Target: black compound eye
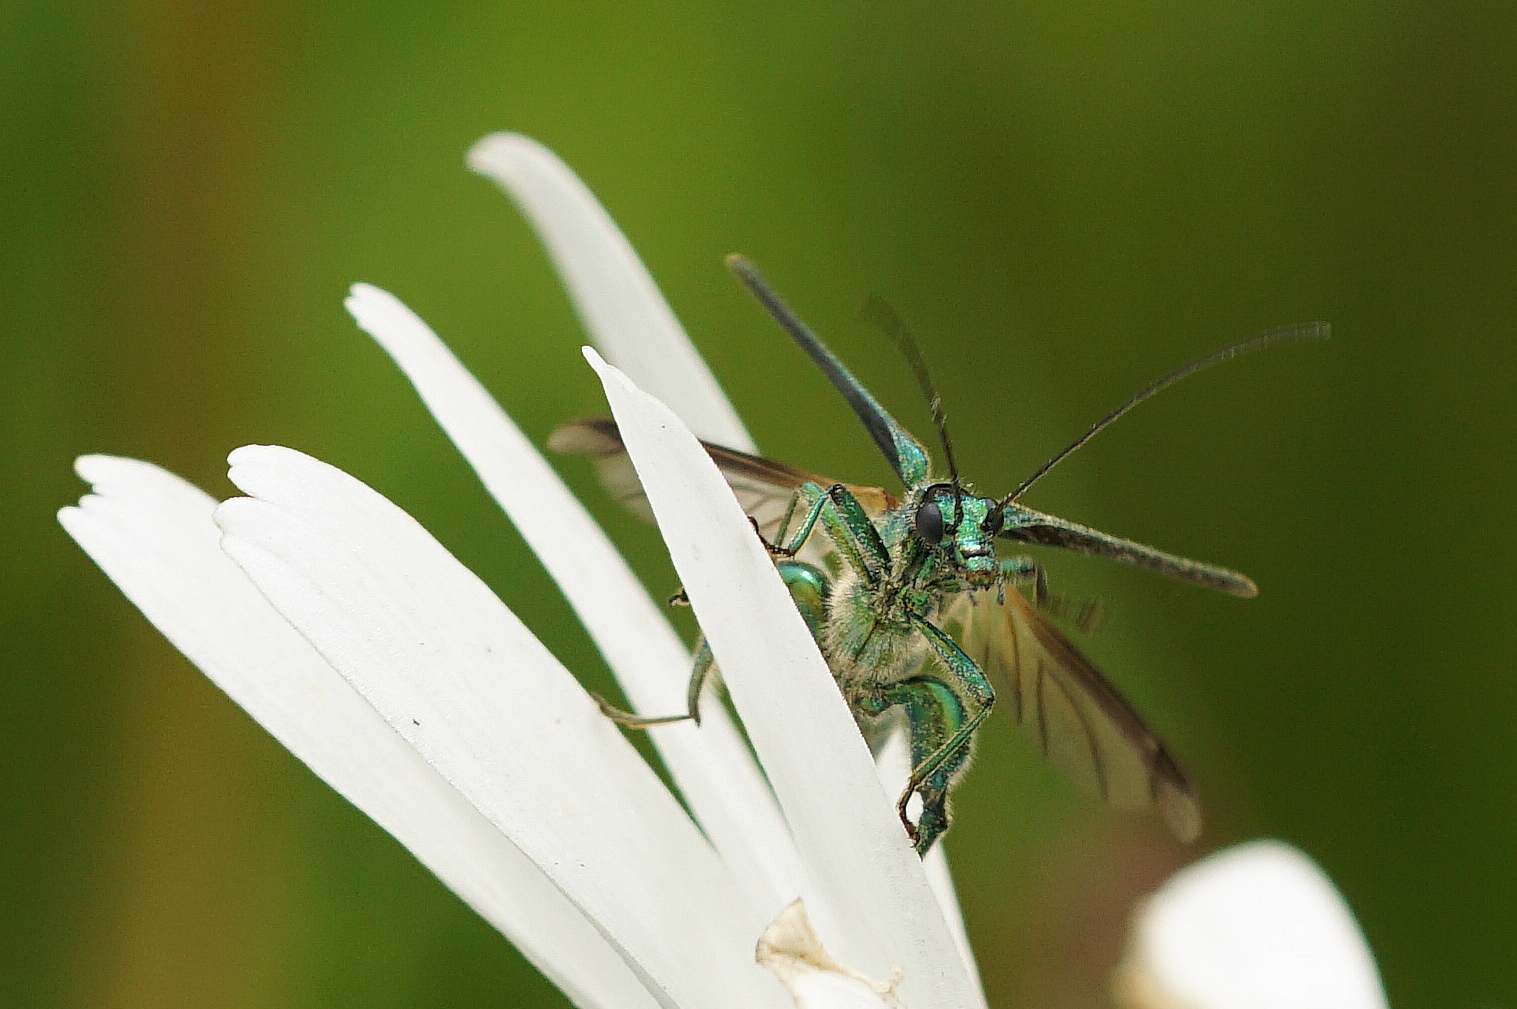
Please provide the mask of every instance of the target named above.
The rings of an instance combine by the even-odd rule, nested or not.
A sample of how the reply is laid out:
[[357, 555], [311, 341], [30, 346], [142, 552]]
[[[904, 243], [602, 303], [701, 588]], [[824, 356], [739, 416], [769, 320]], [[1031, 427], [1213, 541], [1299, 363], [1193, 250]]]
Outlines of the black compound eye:
[[987, 516], [982, 525], [983, 531], [988, 535], [994, 536], [999, 535], [1002, 529], [1004, 520], [1004, 510], [995, 507]]
[[927, 500], [919, 508], [915, 517], [915, 530], [918, 536], [931, 545], [935, 546], [941, 541], [944, 531], [943, 518], [939, 505], [934, 500]]

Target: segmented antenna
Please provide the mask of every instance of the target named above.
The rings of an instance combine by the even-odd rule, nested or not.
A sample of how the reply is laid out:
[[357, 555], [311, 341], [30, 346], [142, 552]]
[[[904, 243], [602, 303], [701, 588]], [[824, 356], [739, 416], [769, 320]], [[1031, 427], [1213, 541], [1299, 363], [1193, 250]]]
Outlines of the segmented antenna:
[[961, 487], [950, 437], [940, 397], [931, 380], [929, 372], [916, 344], [904, 322], [892, 306], [880, 297], [870, 294], [865, 299], [858, 312], [858, 318], [877, 327], [895, 343], [907, 360], [930, 407], [930, 412], [942, 446], [955, 496], [955, 526], [962, 516]]
[[1217, 350], [1180, 367], [1145, 387], [1099, 420], [1066, 447], [1054, 455], [1001, 501], [998, 507], [1003, 509], [1018, 498], [1051, 469], [1089, 441], [1098, 433], [1136, 406], [1184, 378], [1213, 365], [1254, 351], [1277, 345], [1326, 340], [1330, 334], [1330, 325], [1325, 322], [1314, 322], [1272, 329]]

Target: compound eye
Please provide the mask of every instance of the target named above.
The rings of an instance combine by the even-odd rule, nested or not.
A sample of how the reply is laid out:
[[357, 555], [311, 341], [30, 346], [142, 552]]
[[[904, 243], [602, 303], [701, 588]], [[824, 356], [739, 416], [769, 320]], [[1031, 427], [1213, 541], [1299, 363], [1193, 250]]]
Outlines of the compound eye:
[[943, 518], [939, 505], [934, 500], [928, 500], [919, 507], [915, 517], [915, 530], [918, 536], [931, 545], [936, 546], [941, 541], [944, 531]]
[[1004, 516], [1004, 510], [997, 508], [992, 510], [985, 520], [982, 526], [983, 531], [988, 535], [993, 536], [999, 535], [1003, 528]]

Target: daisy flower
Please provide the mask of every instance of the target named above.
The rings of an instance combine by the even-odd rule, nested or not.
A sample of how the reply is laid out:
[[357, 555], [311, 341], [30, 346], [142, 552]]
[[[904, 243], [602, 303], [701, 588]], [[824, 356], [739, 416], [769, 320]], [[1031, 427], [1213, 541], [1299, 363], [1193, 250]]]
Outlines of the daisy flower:
[[[581, 1007], [851, 1006], [980, 1007], [985, 1004], [940, 844], [924, 862], [916, 857], [892, 807], [904, 771], [900, 754], [881, 777], [812, 639], [740, 508], [696, 437], [752, 452], [752, 441], [625, 238], [579, 179], [546, 148], [520, 135], [494, 134], [477, 143], [468, 162], [512, 196], [543, 240], [597, 349], [584, 352], [601, 381], [687, 594], [715, 654], [744, 733], [714, 704], [701, 723], [663, 726], [650, 735], [683, 800], [683, 806], [542, 642], [480, 581], [402, 510], [353, 477], [288, 447], [246, 446], [230, 454], [230, 478], [244, 495], [221, 503], [162, 469], [137, 460], [87, 455], [76, 466], [93, 491], [59, 515], [63, 526], [170, 641], [303, 762], [393, 835]], [[346, 302], [356, 321], [388, 351], [571, 603], [637, 711], [660, 714], [682, 707], [691, 654], [596, 524], [503, 411], [419, 318], [389, 293], [360, 283]]]
[[[935, 895], [815, 646], [731, 494], [689, 430], [745, 448], [752, 444], [629, 246], [584, 186], [549, 152], [525, 138], [493, 136], [474, 148], [470, 162], [505, 184], [540, 230], [605, 356], [672, 401], [687, 423], [591, 351], [690, 596], [763, 769], [724, 714], [652, 733], [684, 808], [559, 662], [481, 582], [400, 509], [352, 477], [292, 449], [252, 445], [232, 452], [230, 478], [245, 496], [221, 503], [148, 463], [91, 455], [77, 465], [94, 492], [59, 515], [63, 525], [174, 644], [310, 767], [394, 835], [581, 1006], [783, 1006], [814, 977], [830, 975], [867, 998], [949, 1006], [983, 1006], [948, 886]], [[571, 602], [635, 707], [661, 712], [684, 696], [690, 653], [596, 525], [505, 414], [419, 319], [385, 291], [358, 284], [347, 304], [357, 320], [393, 356]], [[761, 936], [773, 971], [754, 964]], [[781, 915], [799, 898], [806, 916]]]

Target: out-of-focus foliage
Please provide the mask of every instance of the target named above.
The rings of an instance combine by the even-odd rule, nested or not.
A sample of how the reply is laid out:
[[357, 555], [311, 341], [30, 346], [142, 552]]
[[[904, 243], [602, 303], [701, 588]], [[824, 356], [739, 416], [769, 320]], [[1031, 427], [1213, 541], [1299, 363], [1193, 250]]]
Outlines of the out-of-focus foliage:
[[[562, 1006], [561, 997], [393, 843], [277, 747], [167, 646], [55, 525], [51, 513], [80, 494], [69, 460], [92, 450], [146, 457], [225, 494], [224, 453], [251, 441], [292, 444], [355, 472], [416, 514], [595, 686], [607, 678], [564, 604], [395, 371], [340, 311], [349, 281], [387, 286], [436, 326], [535, 439], [566, 417], [602, 409], [572, 314], [534, 238], [500, 194], [461, 168], [465, 147], [490, 129], [520, 129], [552, 145], [586, 177], [630, 235], [769, 454], [853, 481], [885, 481], [887, 471], [834, 392], [722, 271], [722, 254], [746, 251], [905, 424], [929, 429], [907, 367], [852, 315], [865, 292], [886, 296], [910, 322], [939, 381], [965, 473], [985, 491], [1004, 490], [1120, 398], [1183, 359], [1270, 325], [1324, 318], [1335, 326], [1331, 344], [1282, 350], [1195, 378], [1122, 421], [1029, 494], [1027, 504], [1251, 573], [1262, 595], [1245, 604], [1079, 558], [1047, 557], [1055, 589], [1104, 598], [1111, 615], [1088, 647], [1174, 745], [1202, 788], [1210, 825], [1196, 848], [1178, 850], [1152, 824], [1099, 811], [1041, 768], [1007, 725], [988, 729], [948, 841], [993, 1006], [1098, 1005], [1129, 901], [1186, 858], [1246, 836], [1279, 835], [1317, 856], [1358, 911], [1396, 1004], [1498, 1005], [1517, 997], [1508, 937], [1517, 929], [1517, 685], [1512, 634], [1517, 405], [1517, 8], [1503, 2], [747, 4], [46, 3], [17, 0], [0, 15], [0, 280], [5, 297], [0, 433], [4, 529], [0, 1001], [17, 1006]], [[675, 586], [654, 534], [605, 503], [583, 465], [563, 466], [660, 593]]]

